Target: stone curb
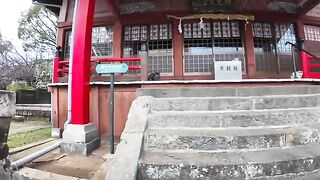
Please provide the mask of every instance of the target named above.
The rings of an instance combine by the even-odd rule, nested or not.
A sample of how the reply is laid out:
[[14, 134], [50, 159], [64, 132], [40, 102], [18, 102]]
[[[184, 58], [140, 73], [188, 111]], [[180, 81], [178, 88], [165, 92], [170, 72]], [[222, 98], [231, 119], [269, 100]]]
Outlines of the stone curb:
[[42, 145], [50, 142], [56, 139], [54, 138], [51, 138], [41, 141], [30, 144], [24, 146], [11, 149], [10, 150], [9, 154], [12, 155], [28, 149], [30, 149], [34, 147]]
[[24, 133], [32, 131], [34, 131], [38, 130], [53, 127], [50, 125], [39, 125], [35, 126], [32, 126], [18, 129], [14, 130], [10, 131], [12, 132], [9, 131], [9, 135], [14, 135], [20, 133]]
[[136, 180], [137, 175], [138, 171], [138, 163], [141, 152], [143, 148], [143, 138], [147, 125], [147, 116], [150, 112], [151, 108], [151, 103], [153, 99], [152, 97], [139, 97], [132, 103], [126, 124], [125, 129], [121, 136], [121, 141], [117, 147], [117, 149], [113, 159], [112, 164], [107, 175], [106, 180]]
[[72, 177], [68, 176], [61, 175], [43, 171], [25, 167], [18, 171], [14, 172], [12, 176], [12, 180], [84, 180], [86, 179]]

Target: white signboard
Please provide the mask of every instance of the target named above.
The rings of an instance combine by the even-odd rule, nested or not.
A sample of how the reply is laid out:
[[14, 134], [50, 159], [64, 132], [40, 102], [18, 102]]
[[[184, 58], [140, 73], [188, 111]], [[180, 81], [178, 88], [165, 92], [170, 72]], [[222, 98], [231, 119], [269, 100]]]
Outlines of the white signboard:
[[235, 61], [215, 61], [214, 63], [215, 75], [215, 79], [218, 80], [241, 80], [242, 78], [242, 70], [241, 61], [237, 60], [233, 60]]

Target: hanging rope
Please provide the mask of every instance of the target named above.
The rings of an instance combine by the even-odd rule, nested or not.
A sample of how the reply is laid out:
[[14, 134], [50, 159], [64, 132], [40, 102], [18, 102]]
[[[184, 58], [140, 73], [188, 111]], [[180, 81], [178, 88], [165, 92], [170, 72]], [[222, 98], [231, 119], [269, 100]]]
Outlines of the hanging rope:
[[251, 16], [236, 14], [197, 14], [193, 15], [180, 17], [171, 15], [166, 16], [169, 18], [172, 18], [180, 20], [197, 19], [203, 18], [206, 19], [223, 20], [239, 20], [248, 22], [249, 21], [254, 21], [254, 16], [249, 15]]
[[203, 19], [207, 19], [222, 20], [229, 20], [227, 21], [233, 20], [237, 20], [246, 21], [245, 28], [246, 31], [247, 29], [247, 25], [249, 22], [250, 21], [254, 21], [254, 16], [249, 16], [237, 14], [197, 14], [193, 15], [181, 17], [170, 15], [166, 16], [169, 18], [171, 18], [178, 19], [179, 21], [178, 30], [181, 35], [182, 31], [182, 20], [199, 19], [200, 19], [200, 23], [199, 24], [201, 29], [203, 29], [204, 28]]

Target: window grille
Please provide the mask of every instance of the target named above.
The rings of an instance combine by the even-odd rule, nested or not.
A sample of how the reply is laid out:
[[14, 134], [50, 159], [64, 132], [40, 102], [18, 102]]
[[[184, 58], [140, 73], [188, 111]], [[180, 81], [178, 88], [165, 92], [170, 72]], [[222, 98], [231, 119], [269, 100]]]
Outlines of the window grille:
[[[111, 26], [108, 26], [104, 27], [94, 27], [92, 31], [92, 56], [108, 56], [106, 57], [112, 56], [113, 48], [113, 29]], [[70, 52], [71, 36], [71, 32], [69, 31], [66, 33], [65, 44], [64, 58], [67, 59], [69, 58]]]
[[184, 69], [186, 73], [208, 73], [212, 72], [213, 65], [213, 61], [230, 61], [239, 58], [242, 62], [243, 71], [245, 71], [244, 50], [240, 31], [238, 22], [231, 22], [208, 22], [204, 23], [204, 27], [201, 31], [199, 23], [188, 23], [183, 25], [184, 41]]
[[[255, 53], [256, 67], [256, 72], [267, 73], [271, 73], [280, 72], [278, 73], [287, 72], [292, 72], [293, 70], [292, 54], [292, 50], [290, 46], [284, 44], [288, 41], [293, 42], [291, 43], [296, 43], [295, 32], [293, 24], [282, 24], [260, 23], [253, 23], [254, 48]], [[297, 60], [298, 69], [300, 65]]]
[[304, 24], [305, 41], [305, 46], [306, 50], [314, 54], [319, 55], [320, 55], [320, 27], [317, 26], [305, 25]]
[[[164, 75], [168, 74], [168, 75], [173, 73], [173, 61], [172, 38], [172, 28], [170, 24], [153, 24], [155, 25], [143, 26], [145, 25], [139, 26], [126, 26], [124, 29], [124, 42], [123, 53], [125, 57], [137, 56], [141, 50], [142, 41], [147, 41], [149, 54], [148, 60], [149, 62], [149, 67], [148, 72], [154, 72], [165, 73]], [[139, 71], [135, 71], [134, 73], [139, 73]]]
[[[295, 44], [296, 44], [296, 39], [295, 32], [293, 24], [275, 24], [276, 41], [277, 53], [277, 54], [279, 58], [280, 72], [293, 72], [292, 52], [292, 48], [290, 45], [286, 45], [286, 42], [291, 42]], [[300, 61], [296, 61], [298, 65], [298, 69], [300, 66]], [[294, 57], [298, 57], [297, 55]]]
[[256, 71], [259, 72], [276, 72], [277, 70], [277, 63], [276, 54], [274, 46], [274, 40], [272, 34], [272, 25], [269, 23], [254, 23], [253, 26], [254, 46], [256, 65]]

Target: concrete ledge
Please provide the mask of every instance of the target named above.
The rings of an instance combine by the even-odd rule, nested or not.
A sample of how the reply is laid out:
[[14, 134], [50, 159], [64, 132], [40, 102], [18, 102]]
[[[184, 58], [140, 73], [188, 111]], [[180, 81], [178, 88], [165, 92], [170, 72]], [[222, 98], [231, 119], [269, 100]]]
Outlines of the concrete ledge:
[[44, 107], [51, 108], [51, 104], [16, 104], [17, 107]]
[[[300, 79], [252, 79], [232, 80], [177, 80], [157, 81], [131, 81], [119, 82], [115, 82], [116, 85], [139, 85], [158, 84], [210, 84], [231, 83], [273, 83], [294, 82], [299, 82], [316, 83], [320, 82], [320, 79], [315, 79], [304, 78]], [[67, 83], [52, 83], [48, 85], [49, 87], [62, 86], [66, 86], [69, 84]], [[91, 82], [90, 85], [110, 85], [110, 82]]]
[[137, 175], [138, 171], [138, 163], [141, 151], [142, 151], [143, 139], [144, 133], [146, 129], [147, 125], [147, 116], [150, 112], [151, 107], [151, 103], [153, 99], [152, 97], [139, 97], [132, 103], [125, 128], [124, 132], [123, 132], [121, 137], [121, 141], [118, 145], [113, 159], [112, 164], [107, 175], [106, 180], [136, 180]]
[[22, 169], [13, 173], [12, 180], [83, 180], [85, 179], [61, 175], [43, 171], [38, 170], [26, 167]]
[[311, 94], [320, 93], [320, 88], [315, 85], [288, 85], [286, 86], [278, 84], [280, 85], [268, 85], [245, 87], [238, 86], [232, 87], [205, 87], [193, 88], [189, 87], [189, 88], [184, 87], [178, 88], [147, 88], [149, 87], [137, 89], [137, 96], [151, 96], [157, 98], [166, 98], [189, 97], [238, 97], [257, 96], [286, 95], [301, 94], [299, 95], [306, 94]]

